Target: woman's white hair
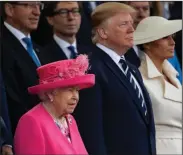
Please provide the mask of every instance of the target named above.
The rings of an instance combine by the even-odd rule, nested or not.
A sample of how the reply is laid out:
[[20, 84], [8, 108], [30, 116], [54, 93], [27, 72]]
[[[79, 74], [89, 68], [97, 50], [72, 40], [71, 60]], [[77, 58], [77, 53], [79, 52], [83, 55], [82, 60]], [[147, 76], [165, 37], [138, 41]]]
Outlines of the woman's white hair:
[[38, 95], [41, 101], [44, 102], [51, 101], [50, 97], [48, 96], [52, 95], [52, 96], [56, 94], [60, 89], [63, 89], [61, 88], [56, 88], [49, 90], [40, 92]]

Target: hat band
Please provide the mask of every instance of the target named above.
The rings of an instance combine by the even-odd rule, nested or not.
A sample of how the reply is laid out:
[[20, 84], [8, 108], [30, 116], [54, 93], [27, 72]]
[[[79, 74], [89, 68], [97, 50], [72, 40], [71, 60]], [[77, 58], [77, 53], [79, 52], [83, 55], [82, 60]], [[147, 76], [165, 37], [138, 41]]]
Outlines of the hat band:
[[70, 79], [75, 77], [85, 75], [85, 73], [82, 73], [80, 72], [76, 74], [76, 72], [71, 73], [70, 71], [69, 73], [64, 75], [63, 73], [59, 72], [58, 74], [53, 76], [49, 76], [48, 78], [40, 79], [39, 82], [40, 84], [44, 84], [57, 81], [60, 80]]
[[59, 73], [58, 75], [52, 76], [48, 78], [44, 79], [40, 79], [39, 82], [41, 84], [45, 84], [51, 82], [52, 82], [63, 79], [63, 78]]

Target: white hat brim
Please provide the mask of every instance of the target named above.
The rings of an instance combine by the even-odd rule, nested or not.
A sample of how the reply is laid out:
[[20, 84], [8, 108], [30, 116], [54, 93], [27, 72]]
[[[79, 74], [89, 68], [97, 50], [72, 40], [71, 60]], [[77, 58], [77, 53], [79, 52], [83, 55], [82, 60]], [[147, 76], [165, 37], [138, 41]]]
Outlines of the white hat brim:
[[165, 24], [162, 24], [162, 27], [159, 27], [159, 29], [155, 31], [154, 29], [153, 31], [153, 25], [152, 28], [146, 29], [151, 33], [144, 32], [146, 31], [141, 32], [135, 31], [134, 34], [134, 45], [138, 45], [151, 42], [162, 38], [168, 36], [177, 32], [181, 30], [182, 30], [182, 20], [172, 20]]

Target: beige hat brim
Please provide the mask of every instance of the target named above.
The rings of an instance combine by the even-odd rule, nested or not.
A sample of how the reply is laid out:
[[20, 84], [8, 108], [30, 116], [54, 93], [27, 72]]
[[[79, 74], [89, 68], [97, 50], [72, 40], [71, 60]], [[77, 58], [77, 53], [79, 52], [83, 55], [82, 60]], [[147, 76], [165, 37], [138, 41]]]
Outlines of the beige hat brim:
[[145, 31], [141, 32], [135, 31], [134, 34], [134, 45], [138, 45], [151, 42], [162, 38], [168, 36], [177, 32], [181, 30], [182, 28], [182, 20], [174, 20], [170, 21], [168, 22], [170, 23], [162, 24], [162, 27], [159, 27], [159, 29], [155, 31], [155, 30], [152, 29], [154, 28], [147, 29], [148, 32]]

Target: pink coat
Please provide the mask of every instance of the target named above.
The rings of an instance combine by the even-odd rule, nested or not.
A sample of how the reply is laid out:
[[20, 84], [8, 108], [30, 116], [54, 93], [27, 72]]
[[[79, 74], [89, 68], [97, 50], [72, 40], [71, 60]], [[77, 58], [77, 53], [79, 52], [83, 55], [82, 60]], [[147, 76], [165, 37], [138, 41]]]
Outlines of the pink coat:
[[67, 116], [67, 117], [71, 138], [72, 143], [70, 143], [67, 139], [61, 132], [54, 122], [52, 118], [49, 113], [45, 110], [42, 104], [39, 104], [25, 114], [20, 119], [15, 133], [14, 142], [15, 154], [80, 154], [85, 155], [83, 154], [88, 154], [86, 150], [78, 130], [76, 122], [74, 118], [70, 115]]

